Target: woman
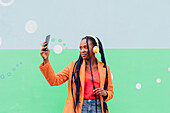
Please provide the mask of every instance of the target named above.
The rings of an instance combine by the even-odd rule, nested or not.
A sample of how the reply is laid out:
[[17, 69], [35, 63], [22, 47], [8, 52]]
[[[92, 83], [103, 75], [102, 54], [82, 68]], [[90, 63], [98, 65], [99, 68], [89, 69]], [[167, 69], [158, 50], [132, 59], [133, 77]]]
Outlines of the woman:
[[[62, 71], [56, 74], [55, 73], [48, 59], [49, 53], [50, 52], [48, 48], [43, 46], [45, 46], [48, 43], [44, 42], [41, 50], [40, 53], [43, 59], [43, 62], [39, 67], [41, 71], [50, 85], [51, 86], [61, 85], [62, 84], [68, 80], [68, 93], [64, 108], [63, 113], [108, 113], [108, 107], [106, 103], [108, 100], [112, 99], [114, 93], [113, 90], [113, 86], [111, 77], [110, 68], [106, 63], [104, 55], [104, 53], [101, 41], [96, 37], [91, 35], [90, 35], [83, 37], [80, 43], [80, 47], [79, 49], [80, 55], [78, 60], [76, 61], [71, 61], [71, 63], [65, 67]], [[95, 57], [95, 53], [98, 53], [96, 52], [100, 52], [102, 62], [101, 62]], [[46, 48], [47, 48], [47, 52], [42, 50]]]

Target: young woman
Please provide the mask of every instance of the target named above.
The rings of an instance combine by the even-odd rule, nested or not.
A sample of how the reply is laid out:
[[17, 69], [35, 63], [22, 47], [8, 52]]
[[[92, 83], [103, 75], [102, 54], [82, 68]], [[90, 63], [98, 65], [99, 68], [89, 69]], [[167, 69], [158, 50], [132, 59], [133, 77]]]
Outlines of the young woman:
[[[80, 55], [77, 61], [71, 61], [71, 63], [65, 67], [62, 71], [56, 74], [55, 73], [52, 67], [48, 58], [50, 51], [47, 47], [44, 47], [44, 46], [48, 43], [44, 42], [40, 53], [43, 59], [43, 62], [39, 67], [42, 73], [45, 77], [49, 84], [52, 86], [60, 85], [64, 83], [68, 80], [68, 93], [64, 108], [63, 113], [108, 113], [108, 107], [106, 103], [108, 100], [112, 99], [114, 93], [113, 90], [113, 86], [111, 77], [110, 68], [106, 63], [106, 62], [102, 45], [101, 41], [96, 37], [91, 35], [90, 35], [83, 37], [80, 43], [80, 47], [79, 49]], [[96, 52], [100, 52], [101, 56], [101, 62], [95, 57], [95, 53], [98, 53]], [[42, 50], [46, 48], [47, 48], [47, 52]]]

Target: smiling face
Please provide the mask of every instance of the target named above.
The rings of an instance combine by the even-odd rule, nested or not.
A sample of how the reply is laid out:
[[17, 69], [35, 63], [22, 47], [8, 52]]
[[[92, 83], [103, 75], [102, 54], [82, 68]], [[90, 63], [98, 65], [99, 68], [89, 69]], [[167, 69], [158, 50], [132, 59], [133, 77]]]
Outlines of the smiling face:
[[[87, 46], [86, 39], [82, 39], [80, 43], [79, 51], [81, 56], [83, 59], [84, 60], [88, 60], [89, 59], [88, 50]], [[88, 40], [88, 44], [90, 53], [90, 57], [94, 57], [93, 49], [93, 45], [91, 41], [92, 40]]]

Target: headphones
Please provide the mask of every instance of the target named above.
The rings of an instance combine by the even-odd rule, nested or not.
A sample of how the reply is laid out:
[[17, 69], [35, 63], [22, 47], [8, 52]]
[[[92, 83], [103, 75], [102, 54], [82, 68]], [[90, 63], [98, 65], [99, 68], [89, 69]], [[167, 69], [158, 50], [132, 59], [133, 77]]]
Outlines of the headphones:
[[94, 46], [93, 49], [93, 53], [98, 53], [99, 51], [99, 42], [97, 38], [98, 37], [96, 37], [92, 35], [85, 35], [91, 37], [94, 39], [95, 39], [95, 41], [97, 44], [97, 46]]

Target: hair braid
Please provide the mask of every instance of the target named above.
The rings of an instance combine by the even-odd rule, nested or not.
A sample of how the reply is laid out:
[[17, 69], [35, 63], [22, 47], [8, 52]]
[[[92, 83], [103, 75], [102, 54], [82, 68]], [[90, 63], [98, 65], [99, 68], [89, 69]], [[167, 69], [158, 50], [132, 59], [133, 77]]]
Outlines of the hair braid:
[[108, 85], [108, 74], [107, 70], [106, 61], [105, 59], [103, 47], [101, 42], [99, 38], [97, 38], [99, 42], [99, 45], [100, 51], [99, 51], [101, 55], [101, 60], [104, 64], [104, 66], [106, 69], [106, 77], [104, 86], [104, 90], [106, 90]]
[[[71, 90], [73, 98], [73, 105], [74, 103], [73, 107], [75, 112], [76, 113], [76, 107], [78, 106], [79, 100], [80, 85], [80, 77], [79, 76], [81, 64], [82, 64], [83, 60], [80, 54], [79, 58], [75, 63], [73, 69], [71, 81]], [[76, 103], [75, 101], [73, 91], [73, 78], [74, 76], [74, 81], [76, 88]], [[75, 68], [76, 65], [76, 70]], [[76, 77], [75, 75], [76, 72]]]

